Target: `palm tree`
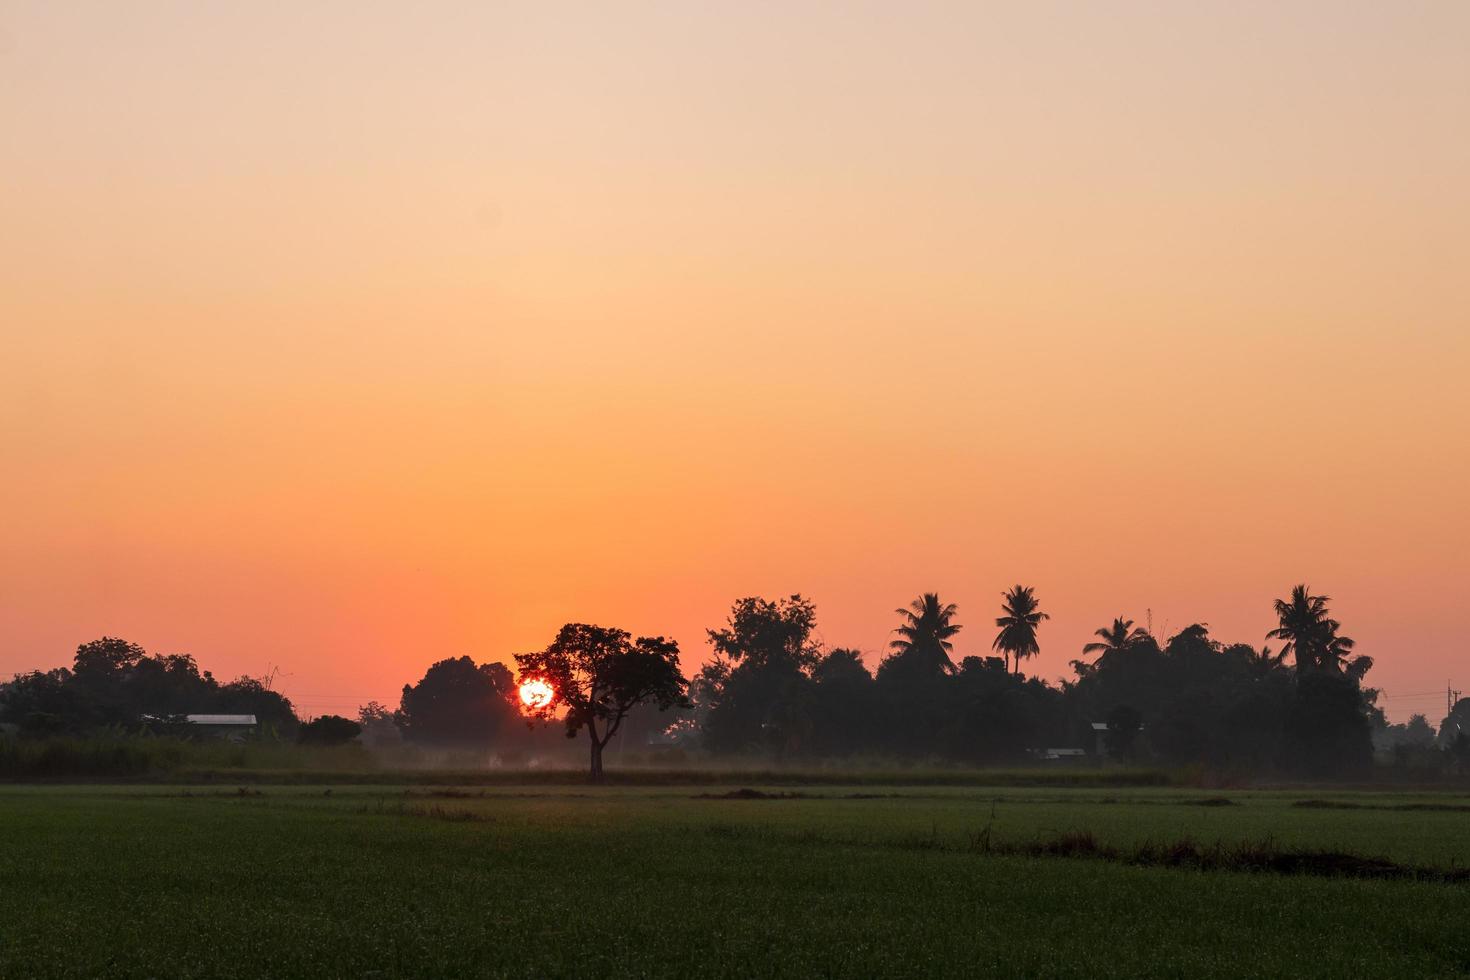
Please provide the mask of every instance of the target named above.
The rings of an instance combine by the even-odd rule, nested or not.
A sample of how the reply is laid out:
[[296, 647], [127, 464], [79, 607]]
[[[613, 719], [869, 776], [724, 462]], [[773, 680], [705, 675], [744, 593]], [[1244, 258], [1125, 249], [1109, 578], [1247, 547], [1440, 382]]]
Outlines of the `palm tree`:
[[1332, 622], [1333, 631], [1329, 636], [1319, 655], [1319, 666], [1332, 669], [1340, 673], [1353, 661], [1368, 659], [1371, 666], [1371, 658], [1353, 657], [1351, 653], [1356, 643], [1353, 639], [1335, 634], [1338, 623]]
[[904, 619], [896, 631], [898, 637], [889, 643], [895, 658], [901, 658], [932, 673], [953, 672], [954, 665], [950, 656], [953, 646], [951, 638], [963, 628], [952, 621], [958, 609], [953, 603], [943, 604], [936, 593], [925, 593], [913, 601], [907, 609], [901, 608], [894, 611]]
[[1336, 634], [1341, 625], [1329, 615], [1330, 597], [1311, 595], [1308, 585], [1300, 584], [1294, 587], [1288, 599], [1275, 601], [1274, 607], [1280, 624], [1266, 636], [1286, 641], [1282, 649], [1282, 655], [1294, 654], [1298, 673], [1327, 665], [1341, 672], [1343, 660], [1353, 646], [1353, 640]]
[[1083, 649], [1084, 655], [1099, 654], [1093, 665], [1100, 665], [1110, 658], [1130, 648], [1149, 634], [1142, 627], [1134, 628], [1134, 621], [1119, 617], [1114, 620], [1111, 626], [1098, 629], [1094, 633], [1100, 640], [1086, 644]]
[[1006, 653], [1008, 665], [1011, 657], [1015, 657], [1015, 672], [1019, 675], [1020, 661], [1040, 653], [1036, 634], [1041, 622], [1049, 618], [1048, 614], [1040, 612], [1033, 588], [1018, 585], [1003, 594], [1002, 616], [996, 619], [996, 624], [1000, 629], [992, 648]]
[[1284, 648], [1278, 652], [1273, 652], [1269, 646], [1265, 645], [1258, 651], [1244, 644], [1240, 645], [1247, 651], [1246, 656], [1248, 667], [1253, 675], [1259, 677], [1265, 677], [1281, 667], [1285, 660], [1288, 651]]

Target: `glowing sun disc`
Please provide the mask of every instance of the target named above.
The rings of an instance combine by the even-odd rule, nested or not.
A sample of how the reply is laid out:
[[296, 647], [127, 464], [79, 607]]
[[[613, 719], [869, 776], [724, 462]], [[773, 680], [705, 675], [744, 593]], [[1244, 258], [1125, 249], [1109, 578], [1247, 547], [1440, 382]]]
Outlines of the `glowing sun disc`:
[[519, 688], [519, 695], [522, 702], [526, 707], [533, 709], [541, 708], [550, 704], [554, 696], [554, 689], [547, 681], [536, 679], [532, 679], [521, 684]]

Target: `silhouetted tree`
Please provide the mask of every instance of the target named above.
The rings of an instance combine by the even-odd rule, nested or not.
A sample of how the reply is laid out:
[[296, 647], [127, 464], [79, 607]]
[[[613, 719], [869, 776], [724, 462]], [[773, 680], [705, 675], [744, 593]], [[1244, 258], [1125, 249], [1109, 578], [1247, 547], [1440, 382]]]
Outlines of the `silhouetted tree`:
[[859, 650], [838, 648], [831, 651], [817, 662], [811, 672], [810, 714], [813, 736], [811, 750], [816, 754], [827, 756], [842, 756], [873, 747], [877, 740], [873, 727], [876, 714], [874, 678], [865, 665]]
[[261, 731], [266, 734], [284, 738], [294, 734], [299, 723], [290, 700], [279, 692], [273, 690], [265, 680], [242, 676], [234, 681], [220, 686], [213, 705], [213, 710], [225, 713], [254, 714]]
[[996, 619], [996, 625], [1001, 628], [993, 644], [993, 649], [1002, 651], [1009, 659], [1014, 657], [1015, 671], [1019, 675], [1021, 660], [1039, 654], [1037, 634], [1040, 623], [1050, 617], [1040, 610], [1033, 588], [1018, 585], [1003, 594], [1002, 616]]
[[955, 676], [940, 678], [939, 690], [919, 710], [927, 728], [934, 728], [934, 743], [929, 749], [949, 758], [975, 764], [1014, 764], [1026, 761], [1030, 750], [1058, 744], [1068, 744], [1063, 693], [1037, 679], [1027, 679], [1012, 673], [1003, 658], [969, 656], [962, 659]]
[[1449, 759], [1452, 770], [1461, 775], [1470, 775], [1470, 732], [1461, 729], [1454, 736], [1453, 740], [1447, 745], [1445, 752]]
[[733, 605], [725, 629], [707, 631], [709, 640], [717, 655], [726, 658], [733, 664], [747, 664], [759, 669], [771, 666], [788, 666], [803, 670], [809, 669], [818, 660], [819, 648], [811, 639], [817, 615], [814, 604], [797, 593], [786, 599], [773, 601], [757, 597], [742, 598]]
[[442, 660], [432, 665], [417, 684], [404, 686], [395, 720], [406, 740], [426, 744], [488, 746], [509, 729], [518, 717], [516, 685], [510, 672], [502, 663], [487, 663], [479, 666], [468, 656]]
[[1374, 750], [1388, 754], [1396, 767], [1426, 770], [1436, 770], [1442, 768], [1446, 758], [1435, 747], [1435, 731], [1423, 714], [1417, 713], [1410, 716], [1406, 723], [1382, 726], [1373, 732]]
[[1356, 682], [1360, 682], [1373, 665], [1373, 658], [1366, 655], [1352, 655], [1355, 643], [1352, 639], [1333, 634], [1328, 641], [1320, 659], [1320, 665], [1325, 669], [1344, 674]]
[[724, 629], [706, 631], [716, 659], [702, 670], [696, 682], [696, 704], [705, 746], [716, 752], [772, 751], [783, 755], [803, 751], [800, 742], [809, 729], [810, 672], [820, 657], [819, 647], [812, 637], [816, 621], [815, 605], [799, 595], [775, 601], [750, 596], [734, 603]]
[[1248, 644], [1234, 644], [1225, 652], [1239, 657], [1246, 664], [1252, 676], [1262, 679], [1284, 668], [1288, 651], [1284, 648], [1274, 653], [1269, 646], [1264, 645], [1258, 650]]
[[1419, 746], [1428, 746], [1435, 740], [1435, 733], [1424, 714], [1416, 713], [1411, 715], [1404, 727], [1403, 740], [1407, 744]]
[[1345, 676], [1328, 671], [1314, 669], [1298, 676], [1286, 723], [1287, 742], [1285, 747], [1287, 764], [1303, 775], [1318, 777], [1341, 777], [1362, 773], [1372, 762], [1371, 721], [1358, 684]]
[[1308, 585], [1300, 584], [1293, 588], [1289, 598], [1275, 601], [1275, 609], [1279, 622], [1278, 627], [1268, 632], [1267, 637], [1284, 640], [1283, 655], [1294, 655], [1298, 674], [1325, 666], [1340, 670], [1343, 658], [1353, 645], [1353, 640], [1338, 635], [1340, 624], [1330, 616], [1330, 597], [1311, 594]]
[[1296, 685], [1286, 724], [1285, 756], [1290, 766], [1307, 775], [1342, 775], [1360, 771], [1372, 762], [1372, 728], [1383, 723], [1382, 713], [1375, 705], [1377, 691], [1365, 691], [1360, 683], [1374, 661], [1368, 657], [1351, 655], [1355, 642], [1340, 633], [1341, 624], [1330, 616], [1330, 597], [1312, 594], [1307, 584], [1295, 585], [1289, 597], [1273, 603], [1280, 624], [1266, 635], [1285, 641], [1282, 654], [1295, 654]]
[[545, 651], [515, 655], [522, 683], [535, 679], [549, 682], [555, 695], [549, 703], [531, 712], [545, 721], [563, 708], [567, 736], [572, 739], [585, 728], [590, 744], [590, 777], [594, 782], [603, 779], [603, 749], [635, 706], [650, 702], [665, 710], [675, 706], [688, 707], [687, 683], [679, 670], [678, 643], [659, 637], [640, 637], [635, 641], [623, 630], [583, 624], [566, 624]]
[[1442, 747], [1449, 747], [1459, 733], [1470, 733], [1470, 698], [1461, 698], [1452, 705], [1450, 711], [1440, 725], [1438, 739]]
[[817, 683], [838, 686], [859, 687], [871, 682], [872, 676], [864, 663], [862, 654], [858, 649], [835, 648], [819, 660], [812, 670], [812, 677]]
[[79, 680], [86, 681], [97, 679], [111, 680], [125, 674], [140, 663], [148, 655], [141, 646], [119, 638], [105, 636], [101, 639], [84, 643], [78, 646], [74, 659], [73, 672]]
[[124, 684], [125, 701], [131, 709], [155, 716], [166, 716], [206, 712], [219, 703], [218, 686], [210, 673], [200, 671], [193, 657], [187, 654], [144, 656], [133, 663]]
[[72, 682], [71, 672], [63, 667], [47, 672], [36, 671], [17, 675], [9, 682], [0, 686], [0, 721], [16, 725], [21, 732], [30, 735], [49, 735], [83, 731], [97, 720], [82, 693]]
[[321, 716], [300, 726], [298, 733], [298, 741], [305, 744], [332, 746], [345, 744], [354, 740], [362, 733], [362, 726], [356, 722], [340, 716], [330, 714]]
[[1086, 644], [1083, 649], [1084, 656], [1095, 655], [1092, 666], [1100, 666], [1110, 657], [1128, 649], [1148, 635], [1146, 630], [1134, 627], [1134, 621], [1117, 617], [1110, 627], [1099, 628], [1094, 634], [1099, 640]]
[[909, 607], [895, 610], [903, 619], [895, 631], [898, 635], [890, 644], [893, 667], [927, 675], [953, 673], [954, 665], [950, 655], [953, 648], [952, 639], [963, 628], [952, 621], [957, 611], [955, 605], [942, 603], [936, 593], [925, 593], [912, 602]]
[[141, 715], [147, 713], [165, 714], [161, 706], [155, 713], [151, 706], [140, 704], [130, 694], [128, 682], [134, 670], [146, 658], [146, 652], [140, 645], [115, 637], [103, 638], [78, 645], [71, 673], [71, 682], [87, 704], [91, 724], [120, 726], [137, 723]]
[[371, 701], [359, 709], [357, 721], [362, 730], [361, 738], [364, 744], [370, 747], [379, 747], [395, 745], [402, 741], [402, 735], [394, 719], [394, 713], [387, 707], [376, 701]]

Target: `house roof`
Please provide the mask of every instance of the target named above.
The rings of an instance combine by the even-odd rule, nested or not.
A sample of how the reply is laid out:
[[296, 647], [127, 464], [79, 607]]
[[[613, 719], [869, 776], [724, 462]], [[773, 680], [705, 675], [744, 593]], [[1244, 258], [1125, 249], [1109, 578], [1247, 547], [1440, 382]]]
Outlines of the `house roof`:
[[257, 722], [256, 716], [252, 714], [186, 714], [185, 719], [189, 724], [227, 726], [254, 726]]

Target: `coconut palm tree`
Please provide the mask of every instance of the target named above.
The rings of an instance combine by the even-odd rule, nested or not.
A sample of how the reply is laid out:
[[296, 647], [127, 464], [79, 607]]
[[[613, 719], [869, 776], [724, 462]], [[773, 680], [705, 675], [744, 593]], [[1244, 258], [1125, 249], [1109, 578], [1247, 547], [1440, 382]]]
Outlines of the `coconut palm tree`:
[[1356, 683], [1360, 683], [1368, 671], [1372, 668], [1374, 661], [1372, 657], [1367, 655], [1353, 655], [1355, 641], [1351, 638], [1338, 635], [1334, 632], [1327, 642], [1319, 661], [1319, 666], [1344, 675]]
[[895, 658], [900, 658], [927, 673], [946, 673], [955, 670], [950, 654], [953, 647], [951, 640], [963, 627], [952, 622], [958, 608], [952, 603], [942, 603], [936, 593], [924, 593], [907, 607], [894, 610], [904, 619], [895, 632], [899, 635], [889, 645]]
[[1018, 585], [1003, 594], [1002, 616], [995, 621], [1000, 630], [993, 644], [993, 649], [1000, 650], [1006, 655], [1008, 663], [1013, 655], [1015, 664], [1015, 672], [1019, 674], [1020, 660], [1039, 654], [1037, 631], [1041, 622], [1049, 618], [1048, 614], [1040, 611], [1033, 588]]
[[1083, 649], [1084, 655], [1098, 654], [1093, 666], [1098, 666], [1119, 653], [1130, 648], [1149, 634], [1142, 627], [1134, 628], [1134, 621], [1119, 617], [1114, 620], [1111, 626], [1098, 629], [1094, 633], [1100, 640], [1086, 644]]
[[1287, 655], [1286, 648], [1274, 653], [1268, 645], [1263, 645], [1259, 651], [1244, 644], [1239, 645], [1245, 651], [1247, 664], [1253, 676], [1260, 677], [1266, 677], [1281, 667]]
[[1293, 588], [1289, 598], [1276, 600], [1274, 606], [1280, 625], [1268, 633], [1266, 637], [1285, 640], [1281, 655], [1294, 655], [1297, 672], [1330, 665], [1340, 671], [1343, 657], [1352, 650], [1353, 640], [1336, 635], [1340, 624], [1329, 616], [1330, 597], [1311, 594], [1308, 585], [1300, 584]]

